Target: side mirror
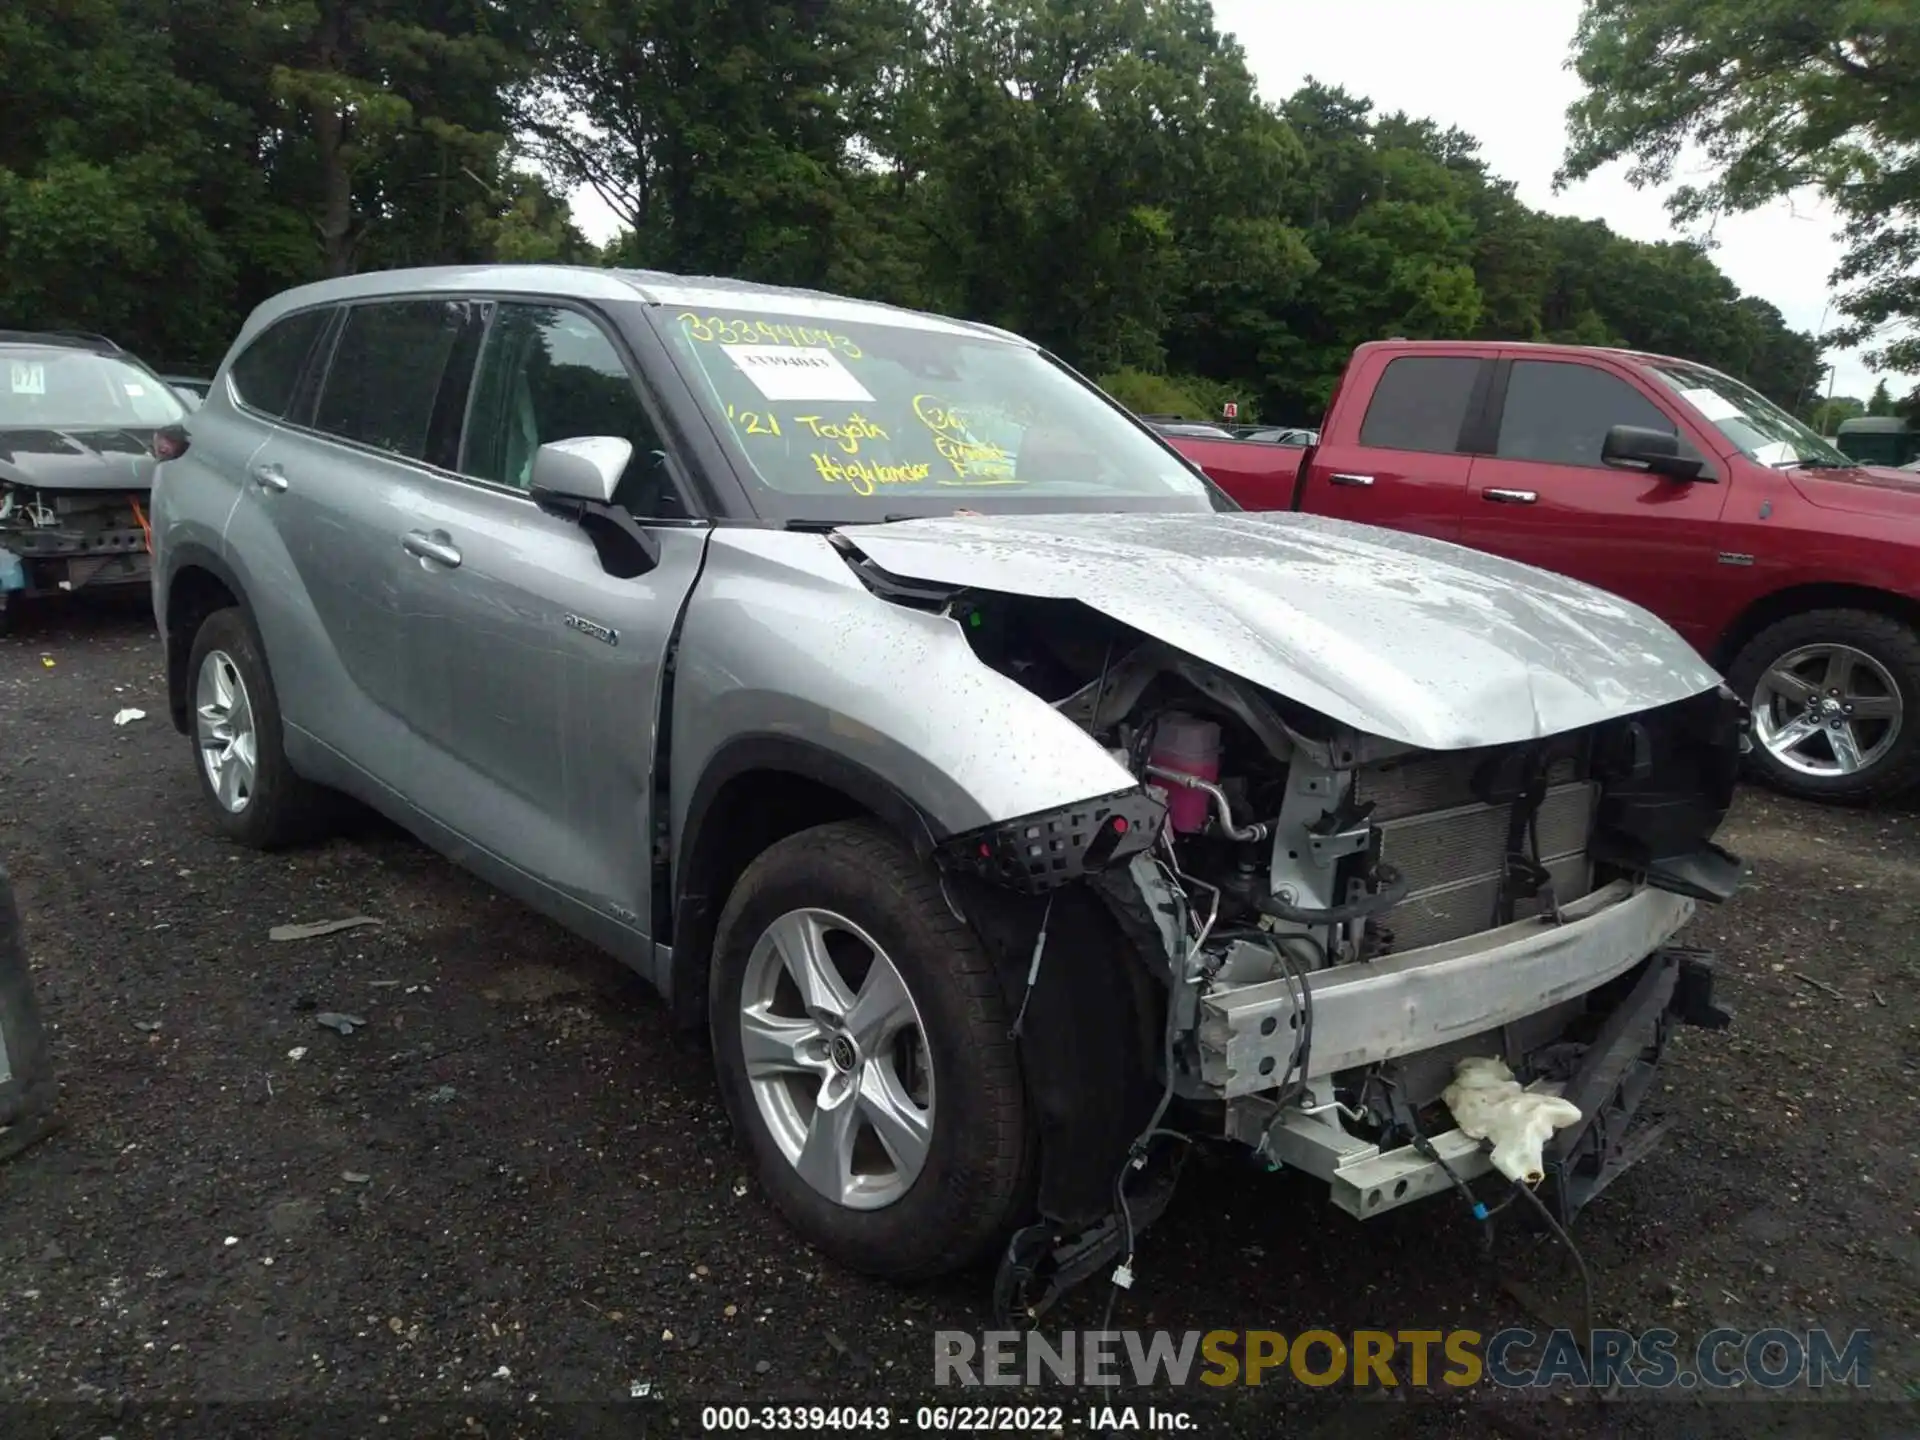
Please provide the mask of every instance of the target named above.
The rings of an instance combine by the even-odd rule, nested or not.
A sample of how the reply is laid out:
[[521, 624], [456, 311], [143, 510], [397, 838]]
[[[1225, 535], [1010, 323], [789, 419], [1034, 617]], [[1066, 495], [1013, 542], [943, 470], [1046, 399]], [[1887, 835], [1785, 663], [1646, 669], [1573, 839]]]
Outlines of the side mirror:
[[1694, 481], [1704, 479], [1705, 460], [1683, 454], [1679, 435], [1665, 431], [1629, 425], [1615, 425], [1608, 430], [1600, 456], [1605, 465], [1639, 469], [1678, 481]]
[[545, 443], [536, 450], [531, 467], [531, 489], [536, 495], [609, 504], [632, 458], [633, 446], [627, 439], [608, 436], [591, 436]]
[[592, 541], [603, 571], [616, 578], [635, 578], [652, 570], [660, 561], [659, 541], [613, 500], [633, 455], [633, 444], [621, 437], [595, 436], [545, 443], [536, 450], [531, 468], [530, 498], [544, 510], [575, 521]]

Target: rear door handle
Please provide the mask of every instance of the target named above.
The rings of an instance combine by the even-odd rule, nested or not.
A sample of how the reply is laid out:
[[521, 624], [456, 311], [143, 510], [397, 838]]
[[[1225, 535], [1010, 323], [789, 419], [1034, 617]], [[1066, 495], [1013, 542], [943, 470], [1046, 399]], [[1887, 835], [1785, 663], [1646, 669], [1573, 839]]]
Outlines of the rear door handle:
[[1329, 476], [1329, 483], [1337, 486], [1361, 488], [1370, 487], [1375, 483], [1375, 476], [1349, 473], [1334, 473]]
[[1500, 488], [1488, 488], [1482, 492], [1483, 499], [1495, 503], [1528, 505], [1536, 503], [1538, 496], [1536, 491]]
[[276, 492], [285, 492], [289, 487], [289, 481], [279, 464], [268, 463], [252, 467], [250, 473], [253, 480], [261, 489]]
[[402, 536], [402, 546], [408, 553], [448, 568], [457, 568], [462, 562], [461, 552], [451, 542], [445, 532], [426, 532], [414, 531]]

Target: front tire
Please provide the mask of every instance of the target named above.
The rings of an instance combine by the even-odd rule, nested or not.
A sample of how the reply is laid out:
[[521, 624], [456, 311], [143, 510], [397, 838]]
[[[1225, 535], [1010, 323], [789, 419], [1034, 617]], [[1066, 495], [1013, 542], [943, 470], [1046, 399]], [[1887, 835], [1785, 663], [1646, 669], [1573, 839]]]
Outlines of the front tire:
[[1770, 625], [1741, 650], [1728, 672], [1729, 684], [1753, 709], [1752, 771], [1775, 789], [1806, 800], [1854, 802], [1890, 796], [1920, 784], [1920, 636], [1898, 619], [1872, 612], [1838, 609], [1807, 612]]
[[252, 849], [273, 850], [314, 837], [323, 829], [328, 810], [326, 793], [296, 775], [286, 759], [276, 691], [253, 626], [239, 608], [225, 608], [207, 616], [194, 637], [188, 668], [190, 731], [201, 792], [218, 827], [229, 838]]
[[999, 981], [975, 934], [948, 909], [937, 877], [885, 829], [866, 821], [819, 826], [774, 844], [751, 865], [735, 887], [718, 923], [709, 990], [709, 1020], [722, 1097], [773, 1203], [802, 1238], [850, 1269], [894, 1281], [925, 1279], [968, 1266], [1001, 1242], [1027, 1200], [1029, 1128], [1020, 1070]]

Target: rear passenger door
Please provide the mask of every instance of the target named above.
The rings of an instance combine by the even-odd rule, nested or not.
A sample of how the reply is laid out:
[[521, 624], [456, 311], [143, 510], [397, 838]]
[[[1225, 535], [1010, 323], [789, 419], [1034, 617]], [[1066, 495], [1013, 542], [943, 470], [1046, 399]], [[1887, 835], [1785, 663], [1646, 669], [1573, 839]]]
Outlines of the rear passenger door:
[[1700, 481], [1680, 481], [1603, 464], [1600, 453], [1609, 428], [1626, 424], [1680, 435], [1683, 450], [1697, 457], [1711, 455], [1690, 424], [1660, 398], [1645, 391], [1624, 373], [1594, 359], [1542, 358], [1516, 351], [1503, 354], [1490, 401], [1494, 453], [1473, 460], [1462, 538], [1464, 543], [1598, 586], [1649, 608], [1701, 649], [1711, 643], [1708, 596], [1717, 562], [1716, 531], [1728, 489], [1710, 459]]
[[[707, 527], [692, 519], [634, 374], [611, 330], [592, 314], [567, 304], [502, 299], [493, 311], [467, 409], [463, 445], [448, 471], [407, 487], [388, 542], [401, 557], [405, 712], [428, 749], [408, 783], [416, 804], [453, 836], [458, 857], [514, 888], [616, 951], [630, 953], [651, 928], [654, 749], [666, 652], [703, 556]], [[632, 579], [609, 576], [579, 524], [543, 510], [527, 496], [535, 451], [545, 442], [598, 435], [625, 437], [635, 453], [615, 500], [648, 525], [662, 550], [657, 567]]]
[[288, 403], [271, 435], [248, 463], [244, 492], [229, 530], [232, 550], [248, 555], [257, 573], [250, 583], [295, 761], [305, 770], [331, 774], [338, 764], [303, 763], [300, 747], [314, 741], [388, 787], [402, 790], [421, 746], [407, 724], [398, 587], [403, 490], [438, 456], [452, 462], [483, 309], [460, 299], [420, 297], [358, 301], [335, 308], [312, 377]]
[[1471, 459], [1463, 451], [1470, 418], [1483, 399], [1492, 361], [1478, 354], [1425, 348], [1419, 353], [1363, 353], [1343, 383], [1342, 392], [1365, 398], [1365, 406], [1334, 404], [1318, 450], [1314, 454], [1301, 507], [1309, 512], [1452, 540], [1458, 536]]

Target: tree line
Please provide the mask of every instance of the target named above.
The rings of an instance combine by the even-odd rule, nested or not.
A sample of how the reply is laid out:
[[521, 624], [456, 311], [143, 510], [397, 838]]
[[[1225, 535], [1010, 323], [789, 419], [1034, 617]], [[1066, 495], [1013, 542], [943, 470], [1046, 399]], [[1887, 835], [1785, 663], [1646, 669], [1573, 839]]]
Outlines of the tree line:
[[[250, 307], [279, 289], [323, 276], [398, 265], [499, 260], [632, 265], [811, 286], [989, 321], [1032, 336], [1143, 410], [1215, 414], [1225, 399], [1277, 424], [1314, 422], [1355, 344], [1388, 336], [1566, 341], [1651, 348], [1718, 366], [1805, 415], [1823, 399], [1819, 345], [1760, 297], [1743, 295], [1697, 245], [1630, 241], [1604, 225], [1534, 211], [1484, 165], [1473, 137], [1315, 82], [1276, 102], [1260, 97], [1240, 46], [1218, 29], [1206, 0], [366, 0], [12, 0], [0, 25], [0, 325], [103, 330], [160, 365], [211, 367]], [[600, 194], [626, 227], [604, 250], [586, 243], [561, 196], [583, 186]]]

